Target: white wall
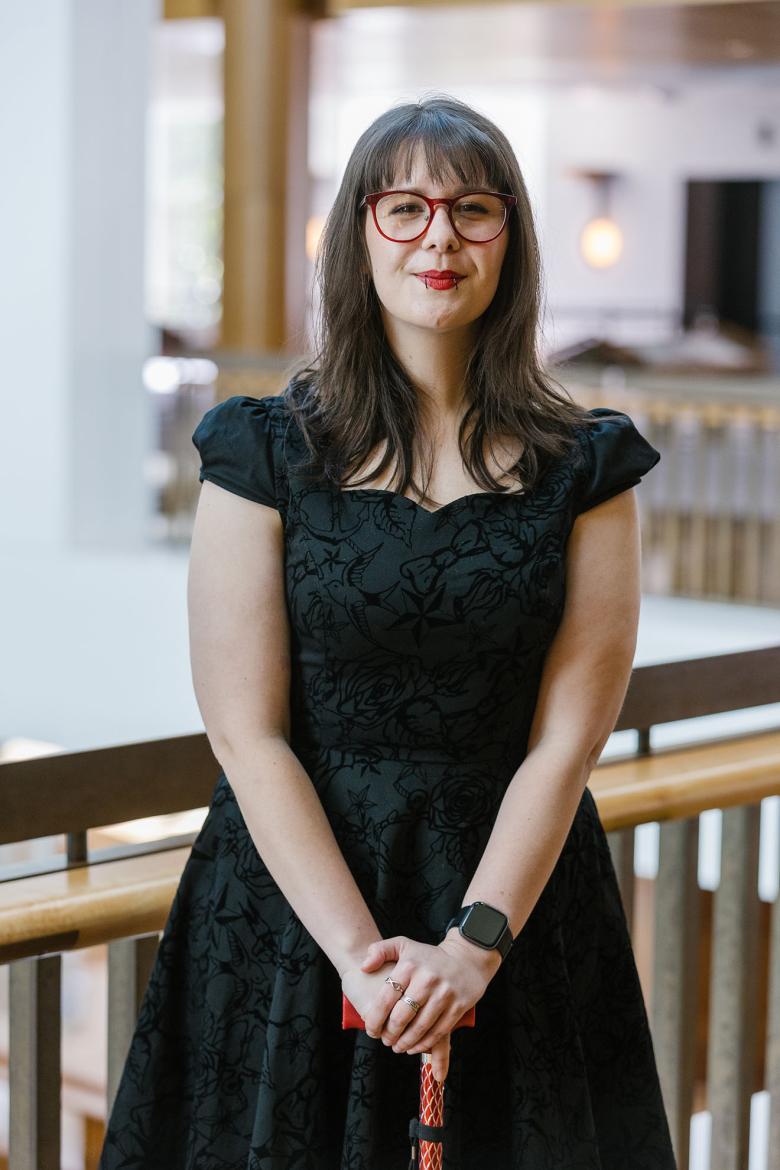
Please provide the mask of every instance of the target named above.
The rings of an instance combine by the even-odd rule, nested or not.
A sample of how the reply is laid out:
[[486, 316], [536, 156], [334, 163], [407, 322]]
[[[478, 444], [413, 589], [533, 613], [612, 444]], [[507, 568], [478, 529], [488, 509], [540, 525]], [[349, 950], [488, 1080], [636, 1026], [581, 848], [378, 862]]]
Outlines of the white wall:
[[[680, 313], [684, 296], [685, 186], [688, 179], [780, 178], [780, 69], [775, 86], [695, 86], [670, 94], [647, 87], [635, 90], [586, 87], [563, 88], [549, 95], [547, 158], [547, 225], [545, 256], [549, 294], [559, 334], [569, 333], [573, 320], [565, 311], [576, 306], [618, 306]], [[592, 212], [590, 185], [568, 175], [570, 167], [618, 171], [623, 177], [615, 188], [613, 214], [624, 232], [625, 253], [613, 269], [595, 270], [587, 267], [578, 250], [578, 234]], [[756, 129], [763, 122], [777, 127], [775, 142], [763, 144]]]
[[4, 159], [0, 242], [5, 279], [0, 284], [0, 339], [2, 346], [3, 457], [0, 461], [0, 542], [7, 547], [64, 548], [80, 545], [139, 547], [145, 539], [148, 490], [144, 482], [144, 459], [150, 440], [147, 400], [141, 383], [141, 364], [152, 348], [143, 312], [144, 139], [149, 26], [160, 10], [158, 0], [30, 0], [4, 7], [0, 43], [0, 150]]

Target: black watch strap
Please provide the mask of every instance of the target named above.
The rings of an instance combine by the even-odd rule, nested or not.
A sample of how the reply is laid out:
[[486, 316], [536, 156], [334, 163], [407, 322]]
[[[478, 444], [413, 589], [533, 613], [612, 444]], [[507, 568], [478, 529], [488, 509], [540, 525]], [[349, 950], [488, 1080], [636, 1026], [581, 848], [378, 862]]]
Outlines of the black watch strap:
[[463, 935], [476, 945], [481, 946], [485, 949], [495, 949], [499, 951], [502, 961], [506, 958], [513, 944], [514, 939], [507, 923], [498, 939], [491, 947], [472, 937], [462, 930], [462, 924], [471, 908], [473, 903], [462, 907], [450, 920], [444, 930], [444, 936], [453, 926], [457, 925]]

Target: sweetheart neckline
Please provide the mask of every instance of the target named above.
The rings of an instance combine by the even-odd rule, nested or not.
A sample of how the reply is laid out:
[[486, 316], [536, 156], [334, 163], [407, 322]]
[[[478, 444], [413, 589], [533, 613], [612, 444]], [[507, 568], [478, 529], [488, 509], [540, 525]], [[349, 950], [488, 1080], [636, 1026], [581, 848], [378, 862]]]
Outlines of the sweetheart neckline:
[[337, 494], [353, 494], [384, 495], [409, 504], [415, 509], [429, 516], [437, 515], [469, 500], [479, 497], [499, 498], [512, 497], [526, 497], [528, 493], [527, 489], [504, 491], [493, 489], [468, 493], [449, 501], [435, 509], [427, 508], [415, 500], [401, 493], [388, 489], [372, 487], [357, 487], [353, 488], [336, 488]]

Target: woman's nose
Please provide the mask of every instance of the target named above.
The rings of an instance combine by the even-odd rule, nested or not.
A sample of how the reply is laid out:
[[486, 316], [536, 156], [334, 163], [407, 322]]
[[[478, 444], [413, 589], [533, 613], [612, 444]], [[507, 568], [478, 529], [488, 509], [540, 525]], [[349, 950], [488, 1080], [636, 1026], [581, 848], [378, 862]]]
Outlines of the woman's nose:
[[440, 204], [435, 208], [429, 221], [427, 230], [425, 235], [425, 239], [435, 238], [436, 239], [443, 238], [447, 239], [451, 238], [457, 240], [457, 235], [451, 222], [446, 205]]

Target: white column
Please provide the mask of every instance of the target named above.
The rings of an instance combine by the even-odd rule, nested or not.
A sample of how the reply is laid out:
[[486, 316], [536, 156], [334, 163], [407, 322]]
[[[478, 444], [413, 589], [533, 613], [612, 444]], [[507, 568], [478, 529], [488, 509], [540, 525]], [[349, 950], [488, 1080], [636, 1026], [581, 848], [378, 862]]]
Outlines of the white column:
[[145, 128], [150, 27], [160, 14], [160, 0], [31, 0], [5, 7], [0, 42], [0, 254], [3, 263], [0, 278], [0, 549], [66, 550], [81, 546], [127, 548], [144, 544], [149, 491], [143, 480], [143, 458], [151, 443], [149, 410], [141, 380], [142, 361], [154, 350], [154, 338], [144, 319], [143, 284], [145, 173]]

